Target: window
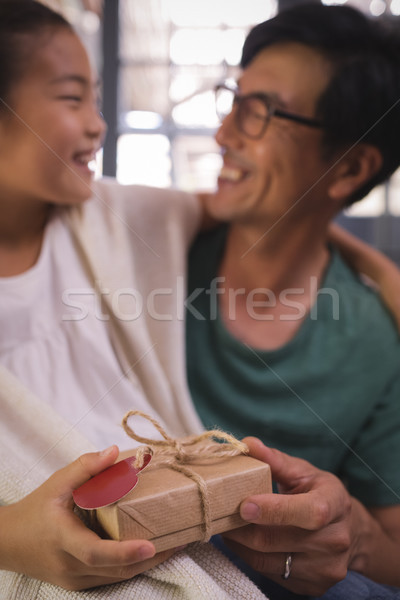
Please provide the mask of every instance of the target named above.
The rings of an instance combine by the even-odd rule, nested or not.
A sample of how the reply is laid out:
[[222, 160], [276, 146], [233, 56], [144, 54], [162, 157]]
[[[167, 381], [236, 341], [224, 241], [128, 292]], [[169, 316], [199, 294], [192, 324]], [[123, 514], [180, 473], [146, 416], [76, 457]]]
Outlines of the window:
[[[119, 180], [157, 185], [176, 186], [185, 189], [213, 189], [221, 162], [218, 148], [213, 138], [218, 122], [215, 112], [213, 88], [219, 80], [237, 75], [244, 38], [250, 27], [262, 20], [272, 17], [277, 11], [277, 0], [247, 0], [244, 6], [243, 0], [203, 0], [197, 3], [180, 0], [119, 0], [119, 60], [117, 174]], [[139, 142], [143, 144], [142, 151], [138, 147]]]

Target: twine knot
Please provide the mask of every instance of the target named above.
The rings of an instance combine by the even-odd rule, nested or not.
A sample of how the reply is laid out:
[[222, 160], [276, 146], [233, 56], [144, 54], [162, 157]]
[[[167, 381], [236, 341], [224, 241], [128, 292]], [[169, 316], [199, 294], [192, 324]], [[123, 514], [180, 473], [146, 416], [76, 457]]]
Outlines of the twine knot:
[[[203, 520], [203, 536], [202, 541], [208, 541], [211, 536], [211, 528], [210, 505], [208, 495], [207, 485], [203, 478], [191, 468], [185, 465], [204, 463], [208, 461], [236, 456], [242, 454], [248, 454], [248, 446], [226, 432], [217, 429], [206, 431], [198, 435], [193, 435], [180, 439], [170, 437], [161, 425], [149, 415], [140, 411], [135, 410], [127, 412], [122, 421], [122, 426], [129, 437], [145, 445], [138, 448], [136, 452], [135, 467], [142, 468], [145, 454], [156, 455], [158, 466], [165, 466], [183, 474], [196, 482], [200, 495]], [[164, 439], [160, 440], [143, 437], [134, 432], [128, 424], [128, 419], [133, 416], [140, 416], [151, 422]], [[207, 439], [208, 443], [204, 443]]]

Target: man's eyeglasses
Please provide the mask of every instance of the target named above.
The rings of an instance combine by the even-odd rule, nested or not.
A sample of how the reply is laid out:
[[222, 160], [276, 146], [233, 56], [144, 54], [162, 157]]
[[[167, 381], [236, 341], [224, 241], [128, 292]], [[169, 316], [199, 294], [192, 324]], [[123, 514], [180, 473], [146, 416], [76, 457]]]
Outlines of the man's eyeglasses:
[[254, 139], [258, 139], [263, 136], [269, 122], [272, 117], [277, 117], [287, 119], [314, 128], [322, 128], [322, 122], [316, 119], [301, 116], [282, 110], [275, 106], [273, 98], [261, 92], [257, 92], [245, 95], [240, 95], [235, 88], [225, 84], [221, 84], [215, 87], [216, 103], [216, 110], [218, 117], [221, 121], [231, 112], [234, 106], [236, 106], [236, 124], [239, 130], [248, 137]]

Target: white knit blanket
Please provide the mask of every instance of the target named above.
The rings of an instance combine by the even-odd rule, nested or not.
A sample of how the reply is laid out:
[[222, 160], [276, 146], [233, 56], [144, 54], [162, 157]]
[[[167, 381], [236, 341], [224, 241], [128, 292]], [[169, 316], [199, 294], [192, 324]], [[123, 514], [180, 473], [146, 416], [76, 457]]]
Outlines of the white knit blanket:
[[[103, 599], [130, 600], [134, 599], [141, 600], [265, 600], [265, 596], [255, 587], [251, 581], [210, 544], [193, 544], [160, 565], [126, 582], [92, 589], [88, 591], [76, 592], [66, 591], [56, 586], [7, 571], [0, 571], [0, 600], [99, 600]], [[2, 411], [0, 422], [0, 499], [3, 504], [14, 502], [37, 487], [55, 470], [85, 452], [93, 450], [90, 444], [58, 415], [21, 385], [7, 370], [0, 366], [0, 403]], [[40, 422], [40, 429], [33, 425]]]
[[69, 592], [50, 584], [37, 581], [18, 574], [8, 574], [0, 578], [0, 599], [5, 600], [99, 600], [107, 599], [130, 600], [236, 600], [265, 600], [265, 596], [217, 550], [209, 544], [198, 544], [190, 546], [185, 552], [179, 553], [165, 562], [142, 575], [122, 583], [105, 586], [82, 592]]

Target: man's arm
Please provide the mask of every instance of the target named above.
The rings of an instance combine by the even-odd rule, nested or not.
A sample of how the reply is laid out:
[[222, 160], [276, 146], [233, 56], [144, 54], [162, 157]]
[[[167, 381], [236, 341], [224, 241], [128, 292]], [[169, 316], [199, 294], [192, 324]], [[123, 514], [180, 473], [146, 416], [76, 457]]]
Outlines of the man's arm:
[[393, 315], [400, 331], [400, 271], [394, 262], [380, 252], [335, 224], [331, 224], [329, 231], [329, 239], [338, 249], [348, 263], [358, 272], [365, 274], [378, 285], [381, 297]]
[[118, 455], [118, 448], [114, 446], [104, 453], [94, 453], [84, 455], [63, 469], [59, 470], [41, 486], [17, 503], [0, 507], [0, 569], [23, 573], [29, 576], [58, 585], [69, 590], [80, 590], [128, 579], [154, 566], [172, 555], [174, 551], [163, 552], [156, 555], [154, 545], [146, 540], [132, 540], [120, 542], [111, 540], [102, 540], [92, 531], [88, 529], [73, 511], [72, 491], [92, 476], [112, 465]]
[[[320, 596], [330, 587], [345, 577], [348, 569], [355, 570], [379, 582], [400, 586], [400, 575], [397, 558], [400, 554], [400, 505], [368, 511], [360, 502], [350, 496], [338, 478], [327, 472], [319, 470], [306, 461], [289, 456], [276, 450], [265, 447], [259, 439], [248, 438], [244, 440], [249, 446], [251, 455], [270, 464], [273, 478], [278, 484], [280, 493], [260, 495], [248, 498], [241, 506], [241, 515], [250, 525], [224, 535], [228, 545], [253, 568], [296, 593]], [[290, 577], [285, 582], [282, 578], [287, 554], [292, 554], [292, 565]]]

